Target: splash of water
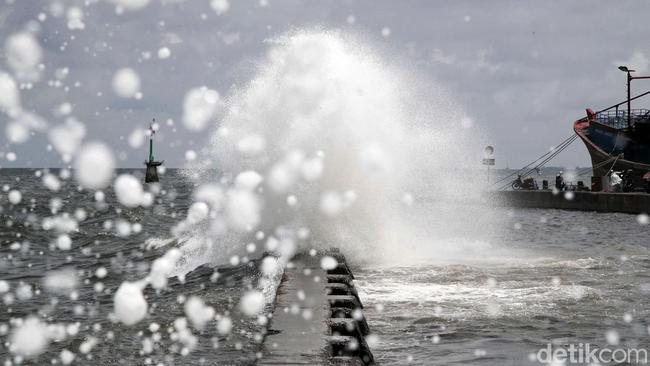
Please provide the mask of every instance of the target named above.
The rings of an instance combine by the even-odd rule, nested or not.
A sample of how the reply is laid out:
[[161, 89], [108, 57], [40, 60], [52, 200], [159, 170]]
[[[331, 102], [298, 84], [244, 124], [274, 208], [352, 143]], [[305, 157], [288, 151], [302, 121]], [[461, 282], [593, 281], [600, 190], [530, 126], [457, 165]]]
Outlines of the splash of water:
[[382, 61], [377, 52], [358, 40], [335, 32], [302, 31], [286, 35], [270, 42], [271, 48], [254, 78], [244, 87], [235, 91], [227, 101], [226, 112], [213, 133], [209, 150], [190, 167], [191, 175], [201, 184], [194, 198], [209, 204], [211, 214], [200, 220], [188, 219], [177, 227], [176, 234], [189, 240], [187, 250], [195, 253], [186, 265], [192, 268], [202, 262], [225, 263], [234, 254], [243, 255], [243, 247], [259, 252], [262, 247], [288, 257], [298, 249], [338, 247], [355, 260], [375, 260], [399, 252], [399, 243], [415, 238], [402, 219], [402, 211], [415, 200], [432, 197], [457, 201], [479, 191], [470, 184], [457, 185], [463, 177], [462, 169], [472, 166], [466, 150], [472, 143], [470, 134], [461, 127], [464, 114], [441, 89], [423, 93], [420, 84]]

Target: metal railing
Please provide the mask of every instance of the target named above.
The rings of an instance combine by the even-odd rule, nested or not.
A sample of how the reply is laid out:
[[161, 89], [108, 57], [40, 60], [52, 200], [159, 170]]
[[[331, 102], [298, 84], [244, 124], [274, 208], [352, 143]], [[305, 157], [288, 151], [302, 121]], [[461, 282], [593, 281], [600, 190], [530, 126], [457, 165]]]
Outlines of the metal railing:
[[[623, 129], [628, 127], [627, 111], [623, 110], [609, 110], [600, 112], [595, 115], [595, 121], [602, 124], [618, 129]], [[650, 110], [646, 109], [631, 109], [631, 123], [632, 127], [637, 121], [646, 121], [650, 119]]]

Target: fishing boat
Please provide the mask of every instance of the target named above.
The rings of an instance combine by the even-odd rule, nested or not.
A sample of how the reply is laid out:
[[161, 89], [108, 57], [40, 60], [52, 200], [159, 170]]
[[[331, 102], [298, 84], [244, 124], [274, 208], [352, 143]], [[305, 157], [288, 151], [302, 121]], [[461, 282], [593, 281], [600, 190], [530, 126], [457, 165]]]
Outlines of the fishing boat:
[[631, 102], [646, 95], [650, 94], [650, 91], [643, 93], [632, 98], [630, 94], [630, 82], [635, 79], [643, 79], [650, 78], [650, 76], [632, 76], [633, 71], [622, 65], [619, 69], [627, 73], [628, 81], [627, 100], [597, 112], [589, 108], [586, 109], [586, 116], [574, 122], [573, 128], [578, 137], [584, 142], [591, 157], [593, 174], [594, 178], [607, 176], [611, 171], [625, 171], [633, 180], [640, 180], [642, 176], [650, 171], [650, 109], [631, 109]]

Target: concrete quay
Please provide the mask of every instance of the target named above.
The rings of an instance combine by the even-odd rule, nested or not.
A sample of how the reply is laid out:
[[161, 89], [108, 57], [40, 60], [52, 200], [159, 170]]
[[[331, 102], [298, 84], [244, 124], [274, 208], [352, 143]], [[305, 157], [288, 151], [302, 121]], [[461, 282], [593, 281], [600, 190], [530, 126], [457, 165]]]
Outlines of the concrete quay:
[[[277, 292], [274, 309], [262, 350], [262, 357], [256, 364], [261, 365], [347, 365], [362, 366], [374, 364], [374, 359], [364, 337], [369, 333], [368, 325], [362, 313], [362, 306], [353, 282], [354, 277], [347, 265], [344, 256], [334, 250], [314, 256], [303, 254], [297, 255], [286, 268]], [[338, 261], [337, 267], [327, 271], [321, 268], [320, 261], [324, 255], [333, 257]]]
[[523, 190], [515, 191], [501, 191], [489, 192], [488, 194], [493, 204], [508, 207], [533, 208], [558, 209], [603, 212], [614, 212], [634, 214], [646, 213], [650, 213], [650, 194], [642, 193], [620, 193], [598, 192], [581, 191], [561, 192], [555, 194], [550, 190], [535, 190], [531, 191]]

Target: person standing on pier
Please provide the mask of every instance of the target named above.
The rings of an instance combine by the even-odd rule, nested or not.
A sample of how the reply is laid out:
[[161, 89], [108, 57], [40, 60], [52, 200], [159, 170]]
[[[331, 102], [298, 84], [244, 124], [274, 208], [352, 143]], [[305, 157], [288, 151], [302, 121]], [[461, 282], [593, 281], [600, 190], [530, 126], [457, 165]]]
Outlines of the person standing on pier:
[[555, 182], [555, 186], [559, 191], [563, 191], [565, 188], [565, 184], [563, 178], [563, 173], [561, 170], [556, 176]]

